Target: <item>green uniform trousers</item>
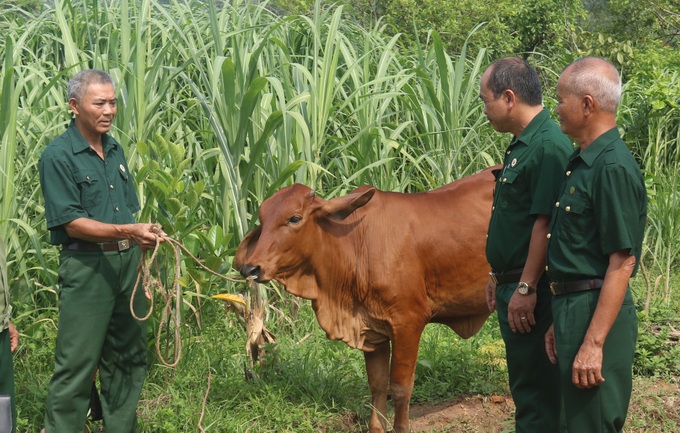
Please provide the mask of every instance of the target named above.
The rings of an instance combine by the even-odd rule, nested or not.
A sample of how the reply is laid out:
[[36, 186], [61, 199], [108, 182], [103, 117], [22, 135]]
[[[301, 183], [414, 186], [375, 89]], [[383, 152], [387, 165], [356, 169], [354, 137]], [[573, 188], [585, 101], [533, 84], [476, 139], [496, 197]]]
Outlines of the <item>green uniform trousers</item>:
[[603, 359], [602, 372], [605, 382], [595, 388], [585, 389], [576, 388], [572, 383], [572, 367], [575, 357], [579, 350], [599, 299], [600, 291], [596, 290], [565, 295], [555, 296], [553, 300], [553, 311], [557, 352], [560, 371], [566, 421], [569, 432], [608, 433], [617, 433], [622, 431], [626, 417], [632, 389], [632, 366], [637, 336], [637, 315], [630, 289], [628, 289], [621, 309], [606, 339], [603, 349]]
[[[99, 370], [102, 408], [106, 433], [133, 433], [137, 431], [136, 409], [146, 373], [147, 361], [145, 324], [131, 316], [130, 301], [136, 278], [141, 251], [137, 246], [122, 252], [77, 252], [63, 250], [60, 254], [59, 278], [60, 284], [59, 320], [55, 352], [55, 370], [50, 384], [46, 406], [45, 427], [47, 433], [82, 433], [86, 420], [93, 376], [98, 366]], [[140, 288], [134, 301], [135, 314], [142, 317], [147, 309], [144, 291]]]
[[516, 407], [515, 416], [515, 433], [558, 433], [560, 429], [561, 403], [558, 367], [550, 362], [545, 350], [544, 335], [552, 324], [551, 301], [552, 295], [544, 283], [539, 284], [536, 306], [534, 312], [536, 323], [529, 333], [512, 332], [508, 319], [508, 304], [517, 287], [517, 283], [497, 285], [496, 292], [496, 305], [500, 329], [505, 345], [510, 389]]
[[16, 410], [15, 391], [14, 381], [13, 362], [10, 341], [9, 329], [0, 332], [0, 395], [9, 395], [11, 399], [12, 429], [12, 433], [16, 431], [17, 414]]

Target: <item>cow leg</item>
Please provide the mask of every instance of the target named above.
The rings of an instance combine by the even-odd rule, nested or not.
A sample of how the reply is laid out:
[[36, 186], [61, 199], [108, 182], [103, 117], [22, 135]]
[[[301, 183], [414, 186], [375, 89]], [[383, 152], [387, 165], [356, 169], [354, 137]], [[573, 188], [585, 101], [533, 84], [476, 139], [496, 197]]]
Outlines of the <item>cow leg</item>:
[[369, 426], [369, 433], [384, 433], [387, 413], [387, 395], [389, 383], [390, 340], [389, 340], [377, 346], [374, 351], [364, 353], [367, 375], [372, 398], [372, 411]]
[[390, 386], [395, 413], [394, 422], [394, 433], [406, 433], [410, 432], [409, 408], [411, 395], [413, 390], [415, 370], [417, 360], [420, 337], [424, 328], [423, 326], [418, 329], [402, 329], [401, 332], [395, 330], [393, 336], [391, 370], [391, 382]]

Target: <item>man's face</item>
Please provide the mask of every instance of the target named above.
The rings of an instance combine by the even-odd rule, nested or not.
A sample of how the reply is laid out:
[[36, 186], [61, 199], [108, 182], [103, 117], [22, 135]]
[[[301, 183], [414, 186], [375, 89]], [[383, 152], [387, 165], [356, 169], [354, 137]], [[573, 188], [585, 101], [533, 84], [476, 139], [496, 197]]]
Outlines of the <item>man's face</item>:
[[487, 70], [482, 76], [480, 88], [480, 97], [484, 104], [484, 114], [486, 115], [494, 129], [499, 132], [510, 132], [508, 121], [508, 108], [503, 94], [496, 98], [488, 85], [489, 70]]
[[108, 133], [112, 126], [112, 123], [117, 111], [117, 103], [113, 85], [100, 83], [90, 83], [80, 101], [73, 98], [69, 100], [69, 104], [72, 110], [77, 116], [77, 125], [79, 129], [84, 136], [94, 136]]
[[558, 116], [562, 132], [573, 138], [580, 128], [580, 123], [579, 119], [583, 119], [581, 100], [575, 95], [567, 89], [564, 73], [558, 82], [557, 91], [557, 98], [558, 102], [555, 111]]

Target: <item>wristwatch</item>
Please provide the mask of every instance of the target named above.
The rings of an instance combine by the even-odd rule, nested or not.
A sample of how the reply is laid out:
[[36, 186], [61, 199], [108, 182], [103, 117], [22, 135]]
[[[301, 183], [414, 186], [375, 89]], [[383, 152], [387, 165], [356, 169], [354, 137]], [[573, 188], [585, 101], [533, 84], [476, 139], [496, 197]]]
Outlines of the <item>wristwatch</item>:
[[531, 287], [528, 283], [520, 281], [518, 284], [517, 289], [518, 293], [525, 296], [530, 295], [536, 293], [536, 289], [535, 287]]

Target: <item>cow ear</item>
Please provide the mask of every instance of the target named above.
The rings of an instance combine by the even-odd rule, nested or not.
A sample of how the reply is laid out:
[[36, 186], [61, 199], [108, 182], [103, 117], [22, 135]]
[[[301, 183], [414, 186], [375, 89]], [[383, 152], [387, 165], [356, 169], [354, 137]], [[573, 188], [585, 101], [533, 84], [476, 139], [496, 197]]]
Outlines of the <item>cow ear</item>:
[[323, 212], [327, 217], [336, 221], [341, 221], [343, 220], [357, 209], [363, 206], [371, 200], [376, 190], [375, 187], [359, 193], [354, 193], [341, 197], [330, 200], [321, 208]]

